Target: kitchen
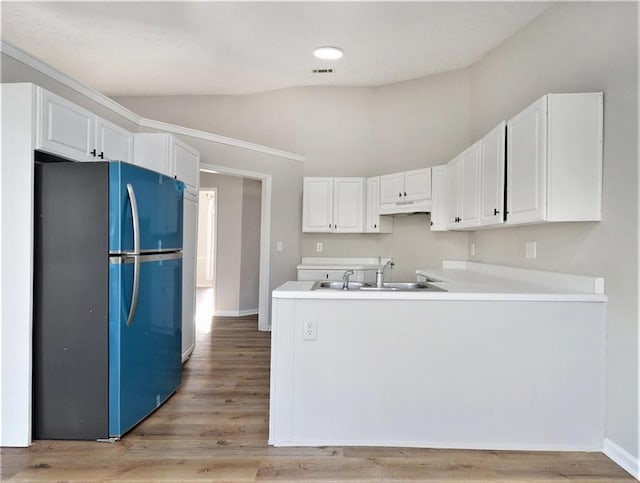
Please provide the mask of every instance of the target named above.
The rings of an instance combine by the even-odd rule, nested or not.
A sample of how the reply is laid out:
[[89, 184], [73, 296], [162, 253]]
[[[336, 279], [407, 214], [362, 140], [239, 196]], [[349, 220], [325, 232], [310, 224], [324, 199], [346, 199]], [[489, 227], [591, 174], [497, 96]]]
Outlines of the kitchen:
[[[444, 258], [463, 259], [573, 273], [603, 276], [606, 280], [608, 337], [608, 381], [616, 381], [607, 388], [607, 435], [630, 455], [637, 455], [637, 226], [636, 97], [635, 43], [637, 34], [635, 5], [576, 4], [554, 5], [478, 61], [462, 69], [381, 87], [299, 87], [234, 98], [196, 97], [122, 97], [116, 101], [147, 118], [183, 125], [304, 155], [305, 163], [267, 153], [234, 152], [230, 146], [193, 138], [188, 141], [205, 158], [236, 169], [272, 175], [272, 192], [270, 269], [271, 290], [296, 277], [296, 267], [302, 256], [383, 256], [393, 258], [395, 279], [412, 280], [415, 269], [438, 266]], [[547, 92], [578, 92], [602, 90], [605, 94], [605, 134], [603, 222], [549, 224], [458, 233], [430, 233], [425, 214], [395, 218], [392, 235], [313, 235], [300, 233], [302, 176], [370, 176], [446, 163], [500, 121], [513, 115]], [[3, 53], [3, 82], [42, 81], [42, 75]], [[539, 254], [534, 261], [523, 257], [524, 243], [536, 240]], [[49, 80], [46, 86], [79, 100], [82, 96]], [[275, 251], [276, 241], [283, 241], [284, 251]], [[315, 250], [319, 241], [325, 250], [320, 254]], [[278, 116], [278, 123], [271, 122], [274, 111]], [[475, 255], [470, 254], [471, 243], [475, 245]], [[204, 116], [217, 111], [219, 117]]]

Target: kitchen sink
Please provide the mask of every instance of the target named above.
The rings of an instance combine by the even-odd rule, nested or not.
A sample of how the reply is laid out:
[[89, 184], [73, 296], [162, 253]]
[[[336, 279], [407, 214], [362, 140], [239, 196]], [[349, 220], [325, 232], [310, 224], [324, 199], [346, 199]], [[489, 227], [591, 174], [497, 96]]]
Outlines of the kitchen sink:
[[[384, 282], [381, 287], [377, 287], [374, 283], [353, 282], [349, 282], [348, 290], [377, 291], [447, 291], [428, 283], [422, 282]], [[316, 281], [312, 287], [311, 290], [323, 289], [344, 290], [344, 285], [342, 281]]]
[[384, 282], [381, 287], [377, 287], [375, 284], [371, 284], [361, 287], [360, 290], [375, 291], [444, 291], [446, 290], [425, 282]]
[[[344, 288], [344, 283], [341, 281], [316, 281], [310, 290], [324, 289], [343, 290]], [[348, 290], [358, 290], [367, 285], [372, 285], [361, 282], [351, 281], [348, 285]]]

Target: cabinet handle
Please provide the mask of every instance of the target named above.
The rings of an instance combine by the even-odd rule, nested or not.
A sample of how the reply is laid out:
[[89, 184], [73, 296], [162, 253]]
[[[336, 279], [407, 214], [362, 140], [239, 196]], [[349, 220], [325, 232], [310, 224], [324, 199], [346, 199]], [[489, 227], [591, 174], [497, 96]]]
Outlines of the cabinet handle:
[[494, 208], [494, 216], [500, 213], [500, 211]]
[[326, 273], [325, 278], [328, 279], [328, 274], [327, 275]]
[[399, 197], [402, 197], [402, 193], [400, 191], [398, 194]]
[[405, 193], [404, 191], [404, 197], [408, 196], [407, 195], [406, 191]]
[[104, 159], [104, 154], [102, 151], [98, 156], [99, 158]]
[[374, 224], [374, 228], [377, 228], [377, 224]]
[[97, 153], [96, 149], [94, 149], [88, 154], [90, 154], [95, 157], [96, 157]]
[[434, 223], [432, 220], [430, 223], [430, 226], [433, 226], [434, 224]]

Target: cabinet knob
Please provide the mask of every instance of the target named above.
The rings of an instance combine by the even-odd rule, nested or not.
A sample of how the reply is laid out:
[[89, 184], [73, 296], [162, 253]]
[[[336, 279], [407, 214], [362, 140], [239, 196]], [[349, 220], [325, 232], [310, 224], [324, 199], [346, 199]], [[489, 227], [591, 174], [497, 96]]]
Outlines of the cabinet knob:
[[88, 153], [95, 157], [97, 154], [97, 153], [96, 149], [94, 149]]
[[494, 208], [494, 216], [500, 213], [500, 211]]
[[430, 226], [433, 226], [434, 224], [434, 223], [432, 220], [430, 223]]
[[402, 193], [400, 191], [398, 194], [399, 197], [402, 197]]
[[406, 191], [405, 193], [404, 191], [404, 197], [408, 196], [407, 195]]
[[377, 224], [374, 224], [374, 228], [377, 228]]

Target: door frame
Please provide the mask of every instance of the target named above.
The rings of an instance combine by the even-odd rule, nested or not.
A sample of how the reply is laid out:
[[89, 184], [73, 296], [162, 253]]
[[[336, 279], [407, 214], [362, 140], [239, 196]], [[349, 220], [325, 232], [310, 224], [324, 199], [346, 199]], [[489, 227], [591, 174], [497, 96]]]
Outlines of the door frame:
[[210, 220], [208, 216], [207, 221], [207, 225], [210, 230], [206, 237], [212, 237], [211, 244], [211, 254], [213, 269], [211, 276], [211, 287], [215, 287], [216, 281], [216, 273], [217, 243], [218, 235], [217, 231], [218, 221], [218, 187], [210, 188], [204, 188], [200, 187], [198, 191], [199, 197], [202, 192], [215, 192], [214, 201], [214, 223], [209, 227]]
[[272, 180], [272, 175], [256, 172], [232, 168], [200, 162], [200, 171], [209, 173], [236, 176], [261, 181], [262, 185], [261, 196], [261, 214], [260, 247], [259, 290], [258, 325], [258, 330], [263, 331], [270, 331], [269, 315], [270, 289], [270, 244], [271, 202]]

